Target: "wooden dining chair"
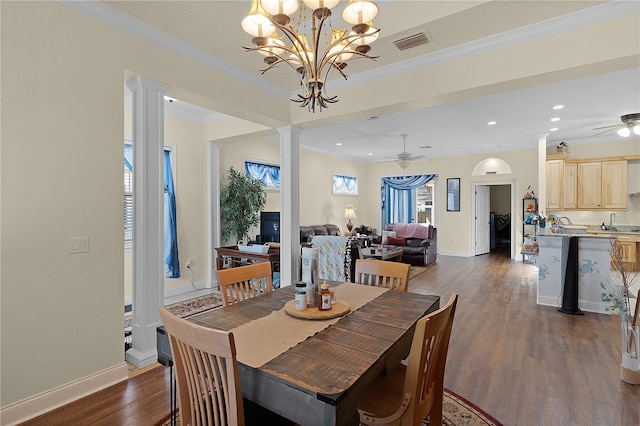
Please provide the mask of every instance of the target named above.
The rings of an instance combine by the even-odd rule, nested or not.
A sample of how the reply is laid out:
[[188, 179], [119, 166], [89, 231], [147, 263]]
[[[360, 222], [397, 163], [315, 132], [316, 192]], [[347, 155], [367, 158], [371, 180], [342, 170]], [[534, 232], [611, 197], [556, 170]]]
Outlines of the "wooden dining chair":
[[417, 323], [406, 368], [403, 361], [396, 369], [380, 376], [367, 388], [359, 403], [360, 423], [366, 425], [386, 425], [417, 426], [429, 416], [431, 426], [442, 426], [443, 383], [447, 353], [458, 296], [455, 292], [444, 307], [422, 318]]
[[245, 421], [241, 388], [233, 333], [201, 326], [178, 317], [162, 307], [158, 309], [168, 335], [175, 369], [181, 425], [196, 425], [243, 426]]
[[259, 262], [257, 263], [241, 267], [221, 269], [217, 271], [219, 286], [226, 306], [273, 291], [271, 264], [270, 262]]
[[355, 269], [355, 283], [388, 288], [393, 290], [404, 291], [406, 292], [408, 287], [410, 265], [403, 263], [370, 259], [357, 259]]

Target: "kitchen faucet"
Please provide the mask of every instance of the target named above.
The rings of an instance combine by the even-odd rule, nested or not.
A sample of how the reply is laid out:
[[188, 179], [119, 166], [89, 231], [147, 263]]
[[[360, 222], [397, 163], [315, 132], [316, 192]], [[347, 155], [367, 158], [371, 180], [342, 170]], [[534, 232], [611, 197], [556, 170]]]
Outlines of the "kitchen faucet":
[[614, 230], [613, 225], [615, 217], [615, 212], [611, 212], [610, 215], [610, 219], [609, 230], [612, 231]]
[[560, 225], [561, 225], [562, 220], [565, 219], [567, 223], [565, 224], [571, 225], [572, 223], [570, 219], [568, 217], [564, 216], [562, 217], [561, 217], [557, 220], [557, 224]]

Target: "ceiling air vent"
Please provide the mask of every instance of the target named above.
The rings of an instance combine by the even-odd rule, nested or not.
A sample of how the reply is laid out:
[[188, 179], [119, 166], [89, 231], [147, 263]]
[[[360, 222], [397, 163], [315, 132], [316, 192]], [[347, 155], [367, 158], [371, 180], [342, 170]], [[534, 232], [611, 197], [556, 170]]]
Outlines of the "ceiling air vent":
[[428, 43], [429, 40], [424, 32], [419, 32], [421, 33], [414, 34], [400, 39], [393, 42], [398, 49], [402, 51], [424, 44]]

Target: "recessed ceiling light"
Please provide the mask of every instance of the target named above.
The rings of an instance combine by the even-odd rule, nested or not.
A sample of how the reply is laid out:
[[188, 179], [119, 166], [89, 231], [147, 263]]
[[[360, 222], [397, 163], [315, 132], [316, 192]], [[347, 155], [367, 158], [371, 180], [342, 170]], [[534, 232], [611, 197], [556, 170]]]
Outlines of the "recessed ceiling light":
[[342, 143], [338, 142], [337, 144], [336, 142], [336, 146], [342, 146]]
[[369, 117], [365, 120], [368, 121], [372, 121], [377, 120], [380, 118], [377, 116], [373, 116]]
[[555, 122], [560, 121], [560, 118], [559, 117], [555, 117], [553, 118], [549, 121]]
[[369, 153], [366, 155], [371, 156], [373, 155], [373, 153]]
[[551, 128], [548, 130], [552, 131], [556, 131], [559, 129], [557, 128]]
[[421, 149], [428, 149], [432, 148], [432, 146], [426, 145], [424, 146], [420, 146]]
[[564, 108], [564, 105], [560, 105], [562, 104], [553, 106], [554, 111], [555, 110], [559, 110]]
[[497, 124], [497, 122], [495, 121], [491, 121], [487, 123], [487, 125], [492, 126]]

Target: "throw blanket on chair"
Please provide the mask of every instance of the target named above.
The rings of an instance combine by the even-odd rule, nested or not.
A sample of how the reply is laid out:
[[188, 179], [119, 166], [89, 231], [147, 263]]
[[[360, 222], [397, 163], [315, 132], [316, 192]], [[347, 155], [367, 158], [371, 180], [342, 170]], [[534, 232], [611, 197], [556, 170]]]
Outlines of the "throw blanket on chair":
[[429, 238], [429, 227], [421, 224], [415, 223], [397, 223], [393, 225], [393, 231], [396, 232], [397, 237], [408, 238], [420, 238], [425, 239]]
[[314, 236], [312, 240], [312, 246], [318, 249], [319, 279], [342, 282], [347, 282], [350, 277], [345, 274], [345, 257], [347, 254], [347, 247], [348, 237], [338, 236]]

